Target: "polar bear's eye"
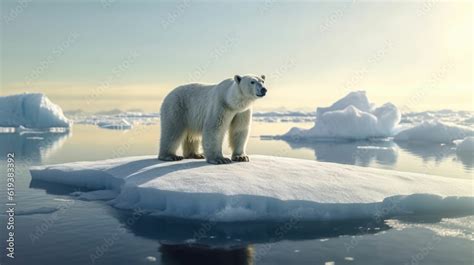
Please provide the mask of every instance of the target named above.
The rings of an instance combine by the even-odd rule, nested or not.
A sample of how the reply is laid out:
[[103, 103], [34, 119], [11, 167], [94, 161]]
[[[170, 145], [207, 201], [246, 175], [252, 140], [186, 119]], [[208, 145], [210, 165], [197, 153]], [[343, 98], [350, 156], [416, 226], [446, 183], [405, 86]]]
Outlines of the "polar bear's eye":
[[249, 83], [254, 84], [255, 84], [255, 81], [252, 81]]

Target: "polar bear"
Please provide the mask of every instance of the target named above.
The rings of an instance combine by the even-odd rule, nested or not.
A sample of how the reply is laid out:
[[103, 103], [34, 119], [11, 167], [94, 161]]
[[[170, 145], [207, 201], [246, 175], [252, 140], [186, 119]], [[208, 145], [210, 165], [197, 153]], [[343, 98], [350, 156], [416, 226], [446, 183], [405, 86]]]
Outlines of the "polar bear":
[[[245, 151], [250, 128], [252, 112], [251, 106], [254, 101], [266, 95], [267, 91], [264, 85], [265, 76], [247, 75], [235, 75], [233, 79], [229, 78], [217, 84], [207, 85], [194, 83], [177, 87], [166, 96], [161, 107], [161, 134], [159, 155], [158, 159], [166, 161], [176, 161], [185, 158], [206, 159], [209, 164], [229, 164], [231, 160], [223, 156], [222, 147], [225, 133], [228, 132], [233, 161], [246, 162], [250, 161]], [[179, 156], [175, 153], [182, 142], [183, 156]], [[201, 138], [204, 154], [199, 153]]]

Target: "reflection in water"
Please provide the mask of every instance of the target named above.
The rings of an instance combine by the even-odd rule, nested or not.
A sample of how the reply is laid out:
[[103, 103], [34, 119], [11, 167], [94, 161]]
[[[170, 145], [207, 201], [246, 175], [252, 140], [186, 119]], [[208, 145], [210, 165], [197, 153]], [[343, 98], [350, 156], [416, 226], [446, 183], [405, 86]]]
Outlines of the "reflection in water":
[[249, 245], [260, 243], [273, 243], [284, 240], [306, 240], [336, 237], [343, 235], [352, 235], [373, 234], [390, 228], [382, 220], [374, 219], [335, 221], [306, 221], [295, 219], [284, 221], [258, 221], [236, 222], [221, 222], [190, 220], [143, 215], [136, 219], [136, 213], [114, 209], [110, 209], [111, 214], [115, 217], [132, 232], [138, 236], [158, 241], [162, 245], [184, 245], [199, 249], [191, 251], [198, 251], [202, 249], [230, 249], [245, 248]]
[[470, 170], [474, 169], [474, 154], [472, 153], [458, 153], [457, 155], [457, 159], [462, 162], [465, 168]]
[[422, 143], [402, 142], [397, 142], [398, 146], [404, 150], [418, 157], [420, 157], [426, 162], [430, 161], [434, 161], [438, 163], [451, 156], [456, 152], [453, 145], [440, 144], [436, 143], [426, 143], [420, 144]]
[[355, 165], [368, 166], [374, 161], [380, 164], [387, 165], [392, 165], [396, 163], [397, 159], [397, 145], [390, 141], [318, 141], [314, 142], [304, 141], [290, 141], [284, 140], [289, 144], [292, 149], [309, 148], [314, 150], [317, 161], [338, 163]]
[[30, 160], [33, 162], [40, 162], [48, 157], [63, 146], [66, 140], [71, 136], [71, 131], [56, 133], [47, 132], [21, 133], [0, 133], [0, 153], [3, 155], [10, 152], [14, 152], [17, 160]]
[[474, 158], [473, 154], [460, 153], [456, 154], [456, 149], [455, 145], [442, 144], [432, 143], [423, 143], [425, 144], [406, 142], [397, 143], [399, 147], [408, 152], [412, 154], [422, 158], [424, 162], [434, 161], [436, 163], [440, 163], [447, 159], [451, 159], [457, 160], [461, 162], [465, 168], [469, 170], [474, 168]]
[[[432, 143], [394, 142], [389, 140], [385, 141], [381, 140], [351, 141], [328, 141], [306, 140], [299, 140], [295, 141], [291, 140], [278, 138], [278, 140], [283, 140], [293, 149], [299, 149], [304, 148], [313, 150], [317, 161], [337, 163], [364, 166], [373, 166], [373, 161], [380, 165], [395, 166], [397, 162], [400, 149], [421, 159], [425, 163], [433, 160], [437, 165], [448, 159], [460, 162], [466, 170], [472, 170], [474, 167], [474, 154], [456, 154], [455, 145]], [[261, 140], [275, 140], [275, 138], [262, 137]], [[426, 173], [423, 166], [423, 170], [418, 172]]]
[[252, 244], [272, 244], [284, 240], [300, 240], [323, 239], [345, 235], [353, 235], [374, 234], [391, 228], [381, 220], [376, 219], [343, 221], [314, 221], [290, 220], [283, 222], [256, 221], [252, 222], [228, 222], [194, 221], [172, 218], [168, 218], [144, 215], [137, 219], [133, 214], [127, 211], [111, 210], [112, 214], [129, 230], [136, 235], [159, 242], [162, 263], [167, 265], [208, 264], [231, 264], [248, 265], [261, 258], [266, 253], [254, 253]]
[[210, 264], [221, 265], [249, 265], [253, 264], [253, 250], [250, 246], [231, 249], [222, 249], [193, 246], [185, 244], [179, 245], [170, 245], [162, 244], [159, 249], [161, 253], [161, 260], [163, 264], [176, 265], [206, 265]]

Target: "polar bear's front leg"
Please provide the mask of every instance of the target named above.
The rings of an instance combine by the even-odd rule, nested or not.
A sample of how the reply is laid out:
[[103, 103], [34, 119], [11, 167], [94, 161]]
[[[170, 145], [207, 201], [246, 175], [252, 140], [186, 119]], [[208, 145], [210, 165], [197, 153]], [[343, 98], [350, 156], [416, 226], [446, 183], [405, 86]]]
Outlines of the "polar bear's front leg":
[[212, 117], [212, 119], [207, 119], [203, 131], [203, 148], [205, 157], [208, 163], [215, 164], [227, 164], [231, 163], [231, 159], [223, 157], [222, 148], [223, 142], [226, 130], [230, 121], [225, 117], [224, 113], [220, 113], [217, 117]]
[[249, 133], [250, 129], [252, 111], [250, 109], [244, 112], [239, 113], [234, 117], [230, 125], [229, 132], [229, 140], [230, 146], [233, 151], [232, 156], [232, 161], [243, 162], [249, 162], [249, 157], [247, 156], [245, 151]]

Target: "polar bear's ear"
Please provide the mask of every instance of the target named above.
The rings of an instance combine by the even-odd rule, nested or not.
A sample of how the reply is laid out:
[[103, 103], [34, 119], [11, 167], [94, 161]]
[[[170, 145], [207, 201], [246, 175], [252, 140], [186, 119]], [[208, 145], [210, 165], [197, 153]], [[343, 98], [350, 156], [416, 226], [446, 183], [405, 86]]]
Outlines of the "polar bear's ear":
[[241, 81], [242, 77], [238, 75], [235, 75], [234, 78], [235, 81], [238, 85]]
[[261, 75], [261, 79], [264, 80], [265, 80], [265, 75]]

